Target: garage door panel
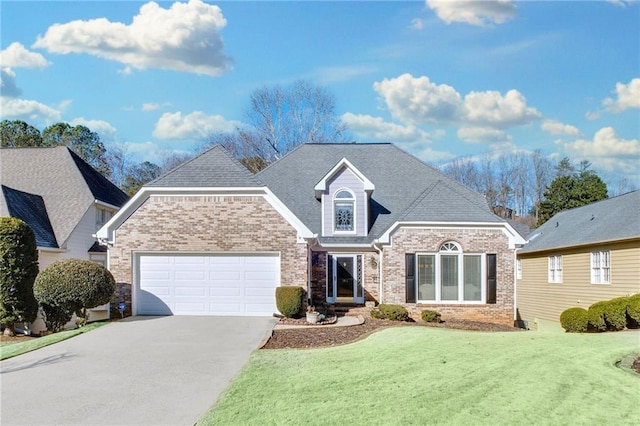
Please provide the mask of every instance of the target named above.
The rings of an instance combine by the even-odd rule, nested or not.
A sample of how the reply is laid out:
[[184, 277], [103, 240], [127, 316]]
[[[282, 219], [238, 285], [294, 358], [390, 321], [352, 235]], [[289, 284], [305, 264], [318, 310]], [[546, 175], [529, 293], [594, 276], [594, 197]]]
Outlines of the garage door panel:
[[139, 315], [149, 314], [154, 315], [258, 315], [269, 316], [278, 311], [275, 305], [275, 289], [279, 283], [279, 255], [237, 255], [228, 255], [201, 256], [195, 255], [177, 255], [173, 256], [141, 255], [139, 259], [139, 280], [136, 296], [136, 310]]

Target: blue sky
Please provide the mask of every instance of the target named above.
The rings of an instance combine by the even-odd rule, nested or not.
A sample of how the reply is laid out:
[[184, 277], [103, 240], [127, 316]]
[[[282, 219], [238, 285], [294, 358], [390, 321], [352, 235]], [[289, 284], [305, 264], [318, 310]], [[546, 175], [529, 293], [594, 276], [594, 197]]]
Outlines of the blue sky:
[[190, 2], [77, 1], [73, 2], [4, 1], [0, 2], [2, 88], [1, 119], [22, 119], [42, 130], [45, 126], [60, 121], [86, 125], [99, 133], [106, 144], [124, 144], [135, 159], [159, 162], [168, 152], [196, 150], [210, 132], [230, 129], [242, 122], [251, 92], [264, 85], [287, 84], [301, 78], [326, 86], [336, 96], [337, 112], [349, 127], [353, 139], [360, 142], [389, 141], [437, 166], [457, 157], [540, 150], [555, 159], [567, 156], [576, 162], [586, 159], [610, 182], [625, 179], [640, 188], [640, 4], [627, 1], [533, 1], [291, 2]]

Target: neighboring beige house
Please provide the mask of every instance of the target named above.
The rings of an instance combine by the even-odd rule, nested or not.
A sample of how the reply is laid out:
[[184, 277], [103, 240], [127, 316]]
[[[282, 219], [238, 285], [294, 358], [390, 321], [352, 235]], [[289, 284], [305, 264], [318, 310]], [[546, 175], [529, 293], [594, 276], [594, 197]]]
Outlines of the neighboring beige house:
[[523, 321], [525, 326], [532, 329], [559, 329], [559, 317], [563, 310], [573, 306], [587, 308], [595, 302], [640, 292], [640, 190], [558, 213], [530, 235], [528, 244], [517, 252], [517, 307], [519, 319]]
[[304, 144], [254, 176], [219, 145], [143, 187], [97, 234], [109, 247], [109, 267], [124, 291], [117, 297], [132, 304], [133, 315], [268, 315], [275, 313], [275, 287], [282, 286], [304, 286], [312, 302], [363, 304], [370, 302], [403, 304], [415, 314], [426, 308], [439, 310], [445, 318], [465, 318], [513, 325], [515, 309], [515, 249], [526, 242], [507, 221], [493, 214], [484, 198], [391, 144]]
[[[95, 235], [96, 231], [113, 216], [128, 199], [127, 195], [100, 174], [67, 147], [62, 146], [46, 148], [0, 148], [0, 216], [16, 217], [26, 222], [34, 231], [38, 248], [39, 267], [41, 271], [58, 259], [71, 258], [92, 260], [106, 265], [106, 249], [98, 244]], [[105, 305], [90, 311], [90, 320], [109, 318], [109, 307]]]

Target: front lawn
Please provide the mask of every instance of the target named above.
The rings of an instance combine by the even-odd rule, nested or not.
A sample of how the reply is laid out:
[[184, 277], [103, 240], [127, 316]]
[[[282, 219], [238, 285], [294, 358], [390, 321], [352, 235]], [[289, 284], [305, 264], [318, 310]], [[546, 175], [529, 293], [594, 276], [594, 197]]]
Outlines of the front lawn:
[[640, 414], [640, 376], [616, 367], [616, 361], [634, 352], [640, 352], [640, 331], [593, 334], [550, 334], [538, 332], [506, 333], [487, 333], [420, 327], [386, 329], [356, 343], [340, 347], [310, 350], [257, 350], [247, 365], [221, 397], [219, 401], [198, 423], [203, 425], [270, 424], [320, 425], [353, 424], [363, 425], [428, 424], [637, 424]]
[[4, 343], [0, 345], [0, 360], [6, 359], [44, 347], [93, 330], [108, 323], [108, 322], [102, 321], [85, 324], [87, 325], [80, 328], [71, 330], [63, 331], [36, 338], [32, 338], [23, 342], [12, 343], [12, 342]]

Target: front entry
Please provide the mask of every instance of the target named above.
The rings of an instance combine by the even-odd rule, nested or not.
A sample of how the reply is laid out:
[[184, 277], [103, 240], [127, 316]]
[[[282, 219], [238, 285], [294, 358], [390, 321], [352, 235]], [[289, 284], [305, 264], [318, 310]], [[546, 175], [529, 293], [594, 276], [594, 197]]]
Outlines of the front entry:
[[362, 272], [362, 255], [329, 255], [328, 264], [328, 269], [327, 302], [332, 303], [340, 302], [347, 303], [364, 303], [364, 292], [361, 280]]

